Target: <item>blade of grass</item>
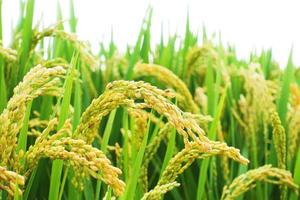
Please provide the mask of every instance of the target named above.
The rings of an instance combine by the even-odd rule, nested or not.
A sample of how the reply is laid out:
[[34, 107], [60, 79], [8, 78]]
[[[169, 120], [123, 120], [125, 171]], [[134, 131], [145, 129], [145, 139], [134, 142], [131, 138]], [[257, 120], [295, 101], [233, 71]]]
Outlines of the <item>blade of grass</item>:
[[170, 37], [167, 45], [164, 49], [163, 47], [161, 58], [159, 62], [159, 64], [168, 68], [174, 72], [174, 73], [178, 74], [178, 70], [174, 69], [172, 64], [175, 48], [175, 42], [177, 37], [175, 36], [171, 37]]
[[30, 190], [32, 185], [34, 181], [37, 170], [37, 168], [35, 168], [31, 174], [29, 180], [27, 184], [27, 186], [23, 195], [23, 200], [27, 200], [28, 199]]
[[4, 69], [4, 63], [2, 58], [0, 58], [0, 97], [1, 95], [0, 102], [0, 113], [6, 108], [7, 102], [7, 89], [5, 81], [4, 72], [5, 74]]
[[[72, 122], [73, 127], [73, 131], [74, 131], [79, 123], [81, 115], [82, 97], [82, 93], [80, 79], [80, 74], [78, 74], [77, 77], [75, 81], [74, 101], [74, 111], [73, 124]], [[76, 200], [80, 199], [80, 195], [81, 195], [79, 191], [75, 192], [73, 192], [77, 190], [73, 184], [72, 181], [72, 179], [74, 175], [74, 170], [71, 168], [66, 168], [69, 169], [68, 182], [68, 198], [71, 199]], [[78, 73], [79, 73], [80, 64], [77, 64], [76, 67]], [[61, 188], [62, 188], [60, 193], [62, 193], [64, 184], [63, 183]], [[63, 177], [66, 178], [68, 177]]]
[[[72, 89], [76, 63], [78, 58], [78, 53], [76, 53], [73, 57], [69, 71], [69, 72], [66, 78], [64, 87], [65, 91], [64, 92], [64, 96], [62, 100], [60, 115], [58, 125], [58, 129], [60, 129], [63, 125], [67, 117], [69, 111], [69, 107], [71, 100]], [[62, 160], [54, 160], [53, 163], [52, 167], [50, 184], [49, 197], [50, 200], [56, 200], [58, 199], [60, 183], [61, 175], [62, 174], [63, 162]]]
[[284, 74], [281, 87], [280, 96], [278, 100], [277, 106], [277, 110], [280, 117], [280, 119], [284, 127], [286, 126], [286, 117], [288, 108], [289, 92], [290, 83], [292, 82], [293, 78], [293, 74], [294, 70], [293, 69], [293, 65], [292, 56], [293, 50], [291, 50], [286, 68]]
[[[294, 169], [294, 180], [297, 185], [298, 183], [299, 188], [300, 188], [300, 169], [299, 171], [300, 167], [300, 148], [298, 148], [297, 157], [296, 156], [296, 161]], [[299, 196], [293, 192], [290, 197], [289, 200], [295, 200], [299, 199]], [[298, 191], [299, 193], [300, 189]]]
[[[0, 57], [0, 98], [0, 114], [6, 106], [7, 102], [7, 90], [5, 80], [4, 62], [2, 57]], [[4, 40], [3, 39], [2, 26], [2, 0], [0, 0], [0, 41]]]
[[[17, 152], [21, 151], [26, 152], [27, 142], [27, 135], [29, 123], [30, 116], [32, 105], [32, 101], [31, 101], [27, 104], [26, 111], [23, 121], [23, 126], [22, 126], [18, 140], [17, 148]], [[22, 196], [20, 195], [16, 192], [14, 198], [16, 200], [22, 199]], [[21, 163], [22, 167], [25, 163], [25, 161], [23, 157], [20, 161], [20, 165]]]
[[268, 79], [270, 75], [271, 69], [270, 70], [272, 59], [272, 51], [271, 49], [267, 51], [263, 61], [263, 71], [266, 79]]
[[[219, 121], [221, 117], [222, 111], [224, 108], [226, 96], [227, 92], [226, 93], [227, 88], [228, 87], [226, 87], [224, 92], [221, 97], [219, 103], [217, 107], [216, 113], [211, 125], [210, 130], [209, 128], [208, 138], [212, 140], [215, 140], [216, 136], [216, 133]], [[205, 185], [207, 174], [207, 170], [209, 165], [210, 159], [206, 159], [202, 161], [201, 166], [200, 173], [198, 181], [197, 195], [197, 199], [202, 199], [204, 194]]]
[[[285, 128], [287, 130], [286, 128], [287, 124], [287, 115], [289, 99], [290, 91], [290, 84], [291, 84], [293, 80], [293, 76], [294, 72], [293, 65], [292, 56], [293, 50], [291, 49], [286, 68], [284, 73], [281, 87], [280, 94], [277, 104], [277, 111], [278, 113], [282, 124]], [[272, 145], [273, 143], [271, 151], [273, 153], [271, 157], [273, 162], [270, 163], [274, 163], [275, 158], [276, 160], [274, 144], [273, 142]], [[289, 144], [288, 137], [289, 139], [288, 135], [287, 135], [286, 136], [287, 142], [287, 144]], [[289, 170], [290, 168], [291, 163], [287, 163], [288, 167]], [[286, 135], [289, 132], [287, 131], [286, 131]]]
[[146, 30], [144, 32], [143, 42], [142, 47], [140, 53], [140, 55], [144, 62], [148, 63], [149, 61], [150, 45], [150, 33], [151, 23], [152, 13], [152, 9], [150, 9], [149, 14], [149, 16], [146, 23]]
[[63, 191], [65, 183], [66, 182], [69, 171], [69, 167], [66, 167], [66, 169], [64, 173], [61, 185], [61, 188], [59, 192], [58, 199], [59, 200], [61, 200], [63, 195]]
[[141, 49], [141, 45], [144, 34], [144, 26], [145, 22], [150, 21], [151, 14], [152, 12], [152, 8], [150, 8], [147, 15], [146, 19], [144, 19], [142, 24], [138, 38], [134, 48], [133, 54], [130, 56], [129, 61], [128, 68], [125, 77], [126, 80], [130, 80], [132, 78], [133, 70], [135, 64], [138, 60], [140, 53]]
[[142, 163], [144, 154], [147, 144], [149, 132], [150, 123], [150, 119], [149, 121], [147, 130], [142, 142], [141, 146], [134, 162], [132, 173], [133, 171], [134, 175], [130, 176], [129, 180], [126, 186], [124, 194], [121, 198], [122, 200], [133, 199], [134, 199], [138, 180], [140, 174], [140, 170]]
[[129, 146], [128, 129], [128, 115], [127, 110], [123, 109], [122, 122], [123, 122], [124, 134], [123, 149], [122, 154], [124, 161], [124, 174], [125, 182], [127, 182], [129, 178], [129, 171], [131, 164], [130, 166], [129, 153]]
[[95, 199], [94, 194], [94, 192], [92, 182], [90, 179], [87, 179], [85, 182], [84, 195], [85, 199]]
[[35, 0], [28, 0], [26, 6], [26, 15], [23, 26], [22, 31], [22, 45], [20, 59], [20, 65], [21, 69], [19, 70], [18, 79], [19, 80], [27, 73], [29, 69], [29, 65], [27, 65], [27, 62], [29, 55], [32, 39], [32, 25], [34, 12], [34, 8]]
[[[26, 152], [27, 140], [27, 135], [29, 123], [30, 116], [32, 105], [32, 101], [30, 101], [27, 105], [26, 110], [25, 117], [24, 115], [22, 130], [21, 128], [20, 134], [18, 139], [17, 152], [21, 151], [19, 150], [24, 150], [22, 151]], [[22, 160], [22, 164], [24, 164], [23, 162]]]
[[181, 76], [182, 78], [185, 77], [186, 71], [186, 64], [185, 59], [188, 51], [189, 45], [190, 47], [191, 34], [190, 27], [189, 16], [189, 12], [187, 12], [186, 24], [185, 35], [183, 46], [182, 53], [183, 65], [182, 63]]
[[172, 157], [175, 149], [176, 143], [176, 130], [174, 127], [170, 132], [170, 134], [168, 143], [166, 152], [164, 158], [163, 164], [161, 170], [161, 174], [160, 174], [161, 176], [166, 166]]
[[70, 21], [69, 21], [71, 32], [75, 33], [76, 31], [77, 23], [77, 19], [75, 15], [74, 1], [72, 0], [70, 0]]
[[[107, 149], [107, 147], [112, 130], [113, 126], [113, 124], [115, 117], [116, 113], [116, 109], [112, 111], [109, 116], [108, 121], [105, 128], [101, 145], [101, 151], [105, 153]], [[101, 182], [99, 179], [97, 182], [96, 188], [95, 199], [98, 200], [100, 197]]]

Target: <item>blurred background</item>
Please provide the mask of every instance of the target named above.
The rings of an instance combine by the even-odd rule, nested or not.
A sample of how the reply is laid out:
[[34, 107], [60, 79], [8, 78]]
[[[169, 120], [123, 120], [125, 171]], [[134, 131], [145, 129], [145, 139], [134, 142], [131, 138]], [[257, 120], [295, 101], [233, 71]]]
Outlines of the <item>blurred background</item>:
[[[213, 34], [216, 41], [221, 37], [223, 44], [231, 44], [235, 46], [238, 57], [247, 59], [251, 51], [255, 50], [259, 52], [263, 49], [273, 48], [273, 57], [280, 63], [281, 67], [285, 67], [290, 52], [293, 47], [293, 58], [296, 65], [300, 65], [300, 28], [299, 24], [300, 14], [299, 10], [300, 2], [289, 0], [265, 1], [255, 0], [212, 0], [208, 1], [194, 0], [177, 1], [169, 0], [111, 0], [107, 1], [101, 0], [74, 0], [75, 15], [78, 19], [77, 29], [77, 33], [81, 39], [89, 41], [93, 49], [96, 53], [99, 48], [99, 41], [109, 42], [113, 31], [114, 40], [120, 51], [124, 51], [128, 45], [133, 45], [136, 41], [143, 19], [150, 5], [153, 9], [153, 13], [151, 29], [152, 45], [157, 44], [161, 38], [161, 34], [167, 38], [169, 34], [177, 34], [179, 38], [183, 38], [185, 31], [185, 26], [188, 14], [190, 19], [190, 27], [192, 31], [201, 35], [204, 27], [210, 39]], [[34, 25], [41, 20], [40, 28], [50, 26], [56, 22], [57, 5], [60, 4], [63, 15], [63, 19], [68, 20], [70, 15], [69, 11], [70, 4], [70, 0], [53, 1], [55, 0], [36, 0], [35, 4]], [[9, 44], [12, 28], [16, 25], [19, 18], [20, 0], [3, 0], [3, 42], [5, 46]]]

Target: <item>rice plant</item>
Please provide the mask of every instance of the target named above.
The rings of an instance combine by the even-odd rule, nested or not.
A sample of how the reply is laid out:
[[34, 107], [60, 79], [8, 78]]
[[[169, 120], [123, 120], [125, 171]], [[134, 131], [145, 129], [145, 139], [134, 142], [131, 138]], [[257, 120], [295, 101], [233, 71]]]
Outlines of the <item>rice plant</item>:
[[[89, 43], [79, 40], [76, 34], [76, 18], [72, 0], [70, 8], [70, 20], [66, 21], [62, 18], [60, 6], [57, 11], [57, 24], [47, 28], [33, 24], [35, 0], [22, 1], [21, 17], [13, 32], [11, 46], [2, 46], [2, 19], [0, 18], [0, 180], [0, 199], [48, 199], [52, 200], [63, 199], [145, 199], [285, 199], [294, 200], [299, 199], [300, 171], [300, 83], [299, 68], [293, 64], [292, 50], [285, 69], [272, 58], [272, 51], [252, 52], [249, 59], [240, 59], [236, 56], [234, 47], [224, 45], [213, 37], [208, 37], [204, 29], [201, 37], [191, 31], [187, 17], [185, 38], [181, 39], [174, 34], [166, 41], [162, 40], [155, 48], [151, 48], [151, 24], [152, 10], [148, 9], [135, 44], [122, 53], [118, 49], [112, 37], [110, 44], [101, 43], [98, 54], [92, 53]], [[65, 30], [66, 25], [70, 27], [71, 33]], [[0, 2], [0, 17], [2, 7]]]

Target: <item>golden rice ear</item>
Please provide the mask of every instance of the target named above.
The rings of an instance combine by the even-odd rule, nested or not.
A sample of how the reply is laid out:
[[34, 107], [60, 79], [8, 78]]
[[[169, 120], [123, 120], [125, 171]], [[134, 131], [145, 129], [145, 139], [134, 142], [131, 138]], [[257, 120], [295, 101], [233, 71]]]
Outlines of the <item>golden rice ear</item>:
[[143, 100], [147, 107], [153, 109], [161, 115], [166, 117], [172, 126], [176, 128], [179, 134], [183, 136], [185, 144], [188, 145], [190, 138], [194, 141], [201, 143], [206, 143], [210, 140], [205, 135], [205, 133], [201, 127], [199, 127], [197, 119], [196, 119], [190, 115], [187, 115], [165, 97], [174, 97], [169, 91], [166, 92], [142, 81], [136, 82], [119, 80], [121, 81], [115, 81], [109, 84], [103, 94], [93, 101], [82, 115], [80, 122], [75, 132], [74, 137], [83, 139], [89, 143], [93, 141], [98, 129], [100, 120], [114, 109], [120, 106], [131, 107], [134, 103], [135, 100]]
[[272, 111], [271, 114], [271, 120], [273, 128], [273, 135], [275, 148], [277, 156], [278, 163], [278, 167], [284, 169], [286, 168], [286, 133], [284, 128], [281, 123], [281, 121], [277, 112], [276, 111]]
[[17, 51], [13, 49], [9, 48], [5, 48], [2, 46], [2, 42], [0, 40], [0, 54], [7, 62], [14, 63], [17, 61]]
[[49, 27], [40, 32], [37, 32], [34, 34], [31, 49], [32, 52], [39, 41], [46, 37], [58, 37], [71, 43], [78, 51], [82, 62], [89, 66], [92, 70], [96, 70], [100, 65], [100, 62], [98, 58], [93, 55], [92, 54], [89, 46], [87, 43], [80, 40], [78, 38], [75, 34], [69, 33], [59, 29], [55, 27]]
[[294, 158], [297, 152], [297, 148], [299, 144], [299, 140], [300, 134], [299, 135], [300, 129], [300, 106], [297, 106], [299, 107], [290, 110], [288, 114], [289, 115], [288, 126], [288, 147], [287, 162], [290, 163]]
[[159, 185], [155, 187], [155, 188], [148, 192], [144, 194], [144, 197], [143, 195], [142, 200], [156, 200], [161, 199], [162, 196], [169, 191], [176, 187], [179, 187], [180, 185], [179, 183], [175, 182], [170, 182], [172, 183], [167, 183], [163, 185]]
[[[52, 159], [52, 160], [59, 159], [66, 161], [66, 163], [72, 166], [75, 171], [75, 177], [81, 179], [79, 178], [84, 178], [89, 175], [104, 182], [109, 185], [114, 191], [117, 196], [120, 196], [124, 191], [125, 187], [125, 183], [117, 177], [122, 173], [120, 169], [112, 166], [110, 161], [103, 152], [80, 139], [74, 139], [70, 137], [72, 129], [72, 124], [71, 126], [70, 120], [67, 120], [64, 125], [57, 133], [52, 135], [48, 137], [49, 133], [53, 128], [56, 122], [55, 120], [51, 120], [48, 127], [44, 130], [40, 137], [37, 138], [35, 145], [31, 146], [25, 155], [26, 160], [26, 164], [28, 167], [27, 171], [24, 173], [28, 176], [33, 169], [37, 166], [39, 160], [46, 157]], [[79, 189], [83, 189], [81, 183], [75, 182]]]
[[0, 167], [0, 189], [6, 190], [9, 194], [9, 195], [14, 196], [14, 194], [19, 193], [17, 194], [22, 194], [21, 188], [20, 190], [17, 185], [22, 186], [25, 184], [25, 179], [22, 175], [15, 173], [17, 172], [10, 171], [5, 168], [1, 166]]
[[[211, 147], [209, 150], [195, 142], [192, 142], [181, 151], [174, 156], [169, 162], [162, 174], [155, 188], [149, 192], [144, 195], [149, 199], [157, 193], [160, 195], [159, 197], [164, 194], [159, 192], [161, 187], [163, 187], [168, 184], [172, 184], [180, 174], [184, 172], [196, 159], [204, 159], [209, 157], [218, 155], [225, 156], [243, 164], [249, 163], [249, 161], [240, 154], [239, 150], [232, 147], [228, 147], [226, 143], [222, 143], [218, 142], [210, 141]], [[170, 188], [171, 189], [174, 187]]]
[[300, 134], [299, 135], [300, 125], [300, 91], [299, 87], [296, 83], [292, 83], [290, 87], [290, 100], [291, 106], [288, 110], [287, 116], [288, 116], [287, 122], [288, 124], [288, 131], [287, 129], [288, 135], [288, 144], [287, 149], [288, 147], [287, 158], [287, 163], [291, 163], [295, 156], [297, 152], [297, 148], [299, 144], [299, 140]]
[[6, 108], [0, 116], [0, 159], [0, 164], [3, 166], [7, 166], [8, 161], [15, 149], [17, 144], [17, 136], [22, 126], [23, 118], [24, 118], [27, 104], [35, 98], [42, 95], [51, 95], [58, 96], [63, 94], [63, 90], [61, 86], [61, 82], [60, 78], [66, 74], [66, 70], [60, 66], [49, 68], [44, 67], [40, 65], [38, 65], [31, 69], [25, 76], [22, 82], [17, 85], [14, 89], [14, 94], [9, 101]]
[[186, 147], [174, 156], [169, 162], [161, 176], [159, 180], [158, 185], [162, 185], [166, 183], [175, 181], [178, 176], [186, 169], [197, 159], [204, 159], [213, 156], [218, 156], [216, 155], [224, 156], [228, 157], [242, 164], [248, 164], [249, 160], [243, 157], [240, 153], [238, 149], [229, 146], [225, 143], [216, 142], [210, 141], [211, 148], [208, 150], [202, 146], [195, 142], [190, 143], [190, 145]]
[[134, 131], [133, 131], [135, 139], [134, 140], [136, 147], [139, 149], [143, 139], [147, 131], [148, 125], [148, 121], [150, 121], [155, 124], [162, 127], [164, 123], [160, 121], [158, 117], [157, 117], [152, 113], [145, 110], [142, 108], [146, 108], [140, 103], [136, 104], [133, 104], [134, 107], [128, 107], [127, 110], [129, 115], [134, 121]]
[[165, 85], [175, 89], [176, 92], [179, 93], [182, 98], [179, 98], [179, 105], [183, 105], [182, 106], [186, 111], [194, 113], [199, 113], [199, 109], [197, 105], [196, 105], [190, 92], [185, 83], [176, 75], [170, 70], [165, 67], [159, 65], [151, 64], [143, 64], [139, 63], [135, 65], [134, 70], [135, 76], [154, 76], [157, 80], [158, 81], [164, 83]]
[[[277, 155], [278, 167], [282, 169], [286, 169], [286, 133], [284, 128], [281, 123], [281, 121], [278, 114], [274, 109], [271, 113], [271, 121], [273, 128], [273, 137], [275, 149]], [[285, 188], [281, 186], [280, 185], [281, 195], [281, 199], [286, 199], [286, 197], [287, 193]]]
[[[276, 110], [276, 106], [275, 102], [277, 89], [278, 89], [276, 83], [270, 80], [266, 80], [263, 73], [257, 70], [257, 63], [250, 63], [248, 69], [241, 69], [237, 71], [244, 80], [244, 85], [245, 93], [240, 95], [239, 106], [234, 114], [236, 118], [243, 127], [243, 132], [245, 133], [246, 141], [247, 145], [252, 149], [254, 153], [253, 160], [255, 163], [257, 160], [257, 152], [263, 151], [265, 159], [269, 158], [268, 150], [267, 147], [270, 142], [268, 132], [269, 126], [271, 122], [271, 117], [270, 113], [272, 110]], [[258, 145], [257, 141], [261, 135], [259, 134], [263, 134], [263, 139], [264, 145]], [[240, 113], [241, 119], [240, 121], [239, 117], [238, 113]]]
[[211, 43], [206, 43], [199, 47], [194, 47], [190, 48], [185, 59], [186, 59], [187, 68], [186, 71], [185, 76], [185, 81], [189, 83], [190, 80], [192, 75], [195, 74], [201, 82], [203, 78], [204, 78], [208, 64], [209, 60], [211, 61], [213, 67], [216, 67], [217, 60], [218, 58], [218, 54]]
[[299, 186], [295, 183], [290, 172], [283, 169], [275, 168], [270, 165], [265, 165], [256, 169], [250, 170], [234, 179], [232, 183], [228, 186], [224, 186], [221, 199], [224, 200], [230, 200], [235, 199], [242, 194], [246, 192], [256, 186], [256, 182], [259, 181], [263, 181], [269, 183], [275, 184], [281, 186], [286, 186], [290, 188], [296, 193], [298, 193]]

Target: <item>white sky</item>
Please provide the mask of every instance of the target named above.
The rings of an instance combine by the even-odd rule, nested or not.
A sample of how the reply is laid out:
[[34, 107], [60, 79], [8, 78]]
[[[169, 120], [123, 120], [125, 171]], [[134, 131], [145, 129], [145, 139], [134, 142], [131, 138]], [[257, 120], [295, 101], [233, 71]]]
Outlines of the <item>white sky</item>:
[[[255, 49], [259, 51], [263, 48], [266, 49], [272, 47], [274, 57], [281, 65], [285, 66], [290, 49], [293, 45], [294, 59], [294, 63], [300, 66], [300, 1], [292, 0], [210, 0], [203, 1], [201, 0], [187, 0], [185, 1], [175, 0], [75, 0], [75, 9], [78, 20], [77, 32], [80, 38], [88, 41], [92, 43], [93, 49], [98, 49], [98, 41], [110, 41], [111, 27], [114, 31], [114, 39], [116, 43], [121, 51], [125, 49], [127, 44], [134, 44], [136, 40], [143, 18], [149, 5], [153, 7], [152, 31], [151, 35], [153, 43], [158, 43], [160, 39], [161, 29], [163, 23], [165, 36], [177, 32], [179, 36], [184, 36], [186, 17], [188, 9], [190, 14], [190, 22], [192, 31], [201, 33], [202, 27], [204, 24], [210, 36], [214, 32], [221, 32], [223, 43], [235, 44], [238, 56], [242, 58], [248, 58], [250, 51]], [[3, 0], [3, 13], [4, 45], [8, 44], [11, 27], [17, 23], [19, 12], [19, 0]], [[55, 23], [56, 17], [56, 9], [57, 1], [53, 0], [36, 0], [35, 11], [35, 22], [42, 18], [44, 27]], [[60, 3], [62, 7], [64, 20], [69, 18], [69, 0], [61, 0]]]

